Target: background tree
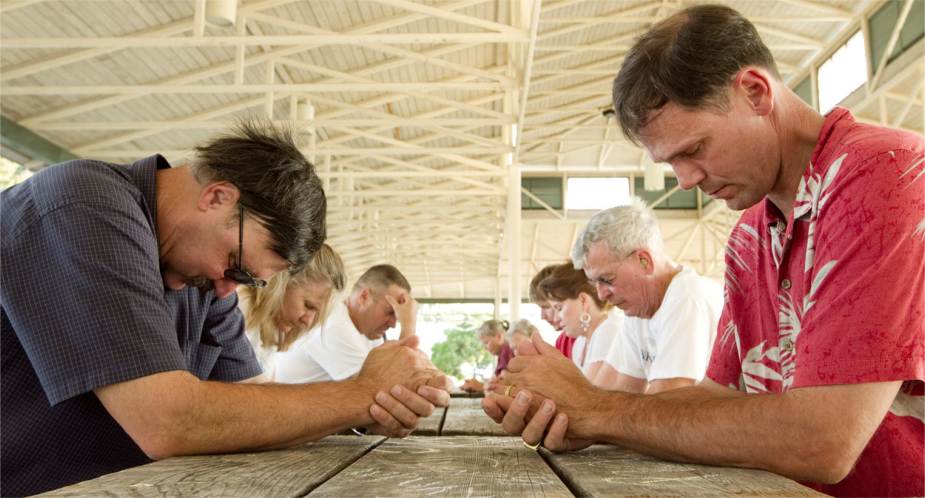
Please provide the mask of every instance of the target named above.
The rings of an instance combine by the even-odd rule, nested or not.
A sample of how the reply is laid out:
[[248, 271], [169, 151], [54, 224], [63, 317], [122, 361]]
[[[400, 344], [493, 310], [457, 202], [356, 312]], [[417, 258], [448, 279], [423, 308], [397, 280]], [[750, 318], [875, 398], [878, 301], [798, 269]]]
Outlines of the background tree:
[[5, 158], [0, 157], [0, 191], [21, 182], [30, 177], [34, 173], [31, 171], [26, 169], [21, 165]]
[[[479, 320], [476, 325], [470, 322], [468, 316], [456, 327], [445, 331], [446, 341], [433, 345], [432, 354], [432, 360], [436, 367], [451, 376], [461, 379], [469, 377], [476, 370], [486, 369], [492, 364], [493, 357], [483, 347], [477, 336], [476, 330], [486, 320]], [[468, 372], [463, 372], [463, 365], [468, 365]], [[490, 319], [490, 314], [485, 319]], [[482, 318], [474, 316], [470, 318]]]

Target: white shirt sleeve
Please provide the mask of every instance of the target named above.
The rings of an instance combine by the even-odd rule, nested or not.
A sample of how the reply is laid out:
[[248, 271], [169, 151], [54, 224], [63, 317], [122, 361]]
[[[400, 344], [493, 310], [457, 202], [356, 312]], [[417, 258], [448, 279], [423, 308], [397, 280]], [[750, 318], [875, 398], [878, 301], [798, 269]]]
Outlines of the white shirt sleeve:
[[656, 339], [656, 354], [649, 371], [648, 381], [675, 378], [688, 378], [700, 381], [704, 376], [710, 356], [717, 323], [715, 315], [704, 300], [693, 297], [687, 297], [671, 303], [664, 320], [660, 321]]
[[646, 364], [642, 357], [643, 345], [643, 335], [647, 327], [644, 319], [634, 318], [627, 318], [625, 321], [619, 344], [619, 349], [616, 354], [617, 356], [616, 365], [612, 364], [620, 374], [624, 374], [643, 379], [647, 378], [646, 371]]
[[588, 356], [585, 362], [586, 367], [598, 362], [606, 361], [610, 351], [622, 328], [623, 318], [623, 314], [610, 314], [607, 319], [603, 321], [593, 333], [589, 347]]
[[353, 327], [337, 324], [331, 327], [323, 328], [315, 339], [311, 341], [308, 351], [312, 359], [317, 363], [335, 380], [343, 380], [359, 372], [371, 348], [370, 342]]
[[311, 338], [321, 330], [315, 329], [292, 344], [288, 350], [277, 354], [277, 360], [275, 382], [296, 384], [313, 383], [333, 380], [321, 366], [314, 360], [309, 352]]

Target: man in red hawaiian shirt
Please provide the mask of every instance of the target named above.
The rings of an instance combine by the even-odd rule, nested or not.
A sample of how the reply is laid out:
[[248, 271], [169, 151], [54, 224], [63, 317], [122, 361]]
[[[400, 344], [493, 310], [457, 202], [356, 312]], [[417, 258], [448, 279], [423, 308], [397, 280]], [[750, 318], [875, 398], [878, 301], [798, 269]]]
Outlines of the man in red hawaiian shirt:
[[[636, 396], [594, 390], [569, 362], [540, 340], [533, 340], [539, 356], [519, 356], [510, 362], [507, 380], [517, 386], [508, 397], [494, 395], [483, 402], [486, 412], [530, 444], [541, 443], [555, 451], [581, 448], [594, 441], [617, 444], [671, 460], [764, 469], [796, 479], [823, 492], [839, 496], [923, 496], [923, 484], [923, 381], [925, 377], [925, 236], [925, 140], [917, 134], [857, 123], [847, 110], [838, 107], [823, 117], [783, 84], [770, 53], [749, 21], [728, 7], [705, 5], [688, 8], [660, 23], [635, 43], [614, 83], [615, 108], [625, 136], [642, 144], [656, 162], [670, 162], [683, 189], [697, 187], [735, 209], [747, 209], [726, 244], [726, 301], [706, 379], [700, 385], [655, 396]], [[630, 275], [632, 262], [614, 262], [600, 272]]]

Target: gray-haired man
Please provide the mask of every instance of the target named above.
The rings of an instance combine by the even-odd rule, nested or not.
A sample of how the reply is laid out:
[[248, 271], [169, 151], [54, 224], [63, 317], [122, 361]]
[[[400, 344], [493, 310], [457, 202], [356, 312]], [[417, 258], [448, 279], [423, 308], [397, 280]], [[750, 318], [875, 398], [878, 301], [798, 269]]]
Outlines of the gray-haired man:
[[723, 304], [723, 290], [721, 285], [696, 273], [693, 269], [673, 262], [666, 252], [655, 213], [638, 197], [634, 197], [629, 204], [604, 210], [594, 215], [583, 229], [572, 250], [572, 261], [577, 269], [581, 269], [596, 286], [600, 298], [623, 310], [627, 317], [601, 371], [602, 387], [628, 392], [653, 394], [692, 385], [704, 377]]

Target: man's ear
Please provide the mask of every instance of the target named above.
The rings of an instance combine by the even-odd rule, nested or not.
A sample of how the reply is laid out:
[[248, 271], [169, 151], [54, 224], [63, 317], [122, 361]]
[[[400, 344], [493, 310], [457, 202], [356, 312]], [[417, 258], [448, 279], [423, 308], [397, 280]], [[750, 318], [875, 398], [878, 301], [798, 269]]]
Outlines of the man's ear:
[[202, 211], [206, 211], [210, 209], [223, 208], [227, 209], [227, 206], [234, 206], [237, 202], [240, 196], [240, 191], [232, 183], [225, 181], [220, 181], [206, 186], [201, 192], [196, 206]]
[[744, 97], [749, 106], [757, 115], [764, 116], [770, 114], [773, 109], [773, 92], [772, 77], [765, 69], [754, 66], [747, 66], [738, 72], [733, 84], [733, 95]]
[[360, 306], [365, 308], [371, 301], [371, 291], [367, 288], [363, 288], [358, 295], [358, 302]]
[[646, 276], [653, 275], [655, 268], [654, 261], [651, 254], [645, 249], [637, 251], [636, 257]]

